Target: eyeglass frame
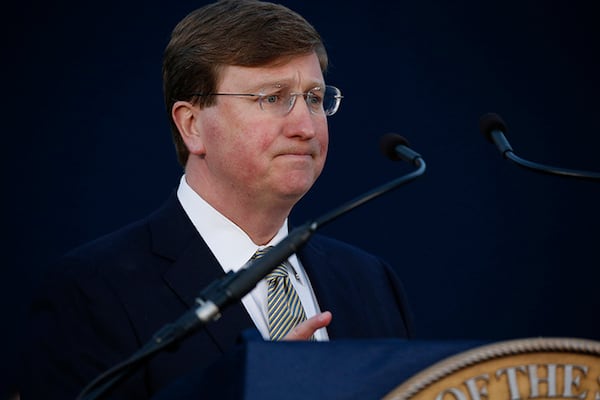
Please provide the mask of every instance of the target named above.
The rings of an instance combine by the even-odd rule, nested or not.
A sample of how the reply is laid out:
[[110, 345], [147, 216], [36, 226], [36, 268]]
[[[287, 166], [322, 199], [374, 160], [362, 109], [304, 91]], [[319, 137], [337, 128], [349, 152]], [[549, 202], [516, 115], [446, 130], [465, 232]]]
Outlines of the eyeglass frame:
[[[314, 115], [322, 115], [327, 117], [333, 115], [338, 111], [341, 101], [344, 96], [341, 94], [341, 90], [335, 86], [329, 85], [324, 85], [325, 90], [324, 93], [329, 89], [333, 89], [335, 93], [333, 97], [335, 101], [334, 105], [331, 110], [327, 113], [324, 108], [322, 113], [315, 112], [308, 103], [308, 99], [317, 96], [310, 91], [305, 93], [299, 92], [293, 92], [289, 93], [290, 99], [290, 104], [288, 109], [282, 116], [288, 115], [294, 107], [298, 96], [302, 96], [307, 104], [309, 111]], [[210, 96], [225, 96], [248, 97], [258, 97], [259, 105], [262, 111], [270, 112], [263, 107], [263, 102], [265, 98], [276, 95], [277, 94], [255, 93], [193, 93], [189, 96], [207, 97]], [[321, 87], [319, 86], [310, 90], [320, 89]]]

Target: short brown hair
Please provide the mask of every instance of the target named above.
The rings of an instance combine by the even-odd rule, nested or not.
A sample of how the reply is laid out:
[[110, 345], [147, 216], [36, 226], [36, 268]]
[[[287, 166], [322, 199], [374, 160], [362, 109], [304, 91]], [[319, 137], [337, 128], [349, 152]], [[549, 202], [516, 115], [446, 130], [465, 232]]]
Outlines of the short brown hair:
[[322, 71], [326, 70], [328, 62], [327, 54], [320, 36], [313, 26], [297, 13], [281, 5], [254, 0], [221, 0], [193, 11], [177, 24], [172, 33], [170, 41], [165, 49], [163, 65], [163, 87], [166, 106], [179, 163], [185, 167], [189, 153], [171, 116], [171, 110], [174, 103], [180, 100], [195, 101], [202, 107], [209, 106], [215, 102], [214, 97], [194, 97], [192, 93], [212, 93], [216, 91], [221, 67], [227, 65], [251, 67], [263, 66], [285, 57], [306, 54], [313, 52], [317, 53]]

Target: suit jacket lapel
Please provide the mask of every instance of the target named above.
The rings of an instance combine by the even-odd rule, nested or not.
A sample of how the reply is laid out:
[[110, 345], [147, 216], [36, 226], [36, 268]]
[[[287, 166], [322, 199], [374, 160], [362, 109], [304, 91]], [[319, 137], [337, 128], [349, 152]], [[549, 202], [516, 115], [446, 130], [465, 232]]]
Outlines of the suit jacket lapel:
[[321, 311], [331, 311], [333, 315], [333, 320], [327, 328], [330, 339], [336, 339], [347, 333], [352, 331], [353, 327], [347, 323], [353, 320], [352, 318], [336, 318], [336, 317], [348, 312], [350, 301], [345, 301], [349, 296], [339, 284], [339, 273], [343, 273], [343, 267], [341, 268], [329, 259], [323, 249], [319, 246], [318, 242], [313, 238], [298, 252], [298, 256], [309, 278]]
[[[179, 299], [190, 308], [196, 306], [196, 299], [204, 288], [214, 281], [225, 275], [220, 265], [185, 213], [174, 192], [163, 208], [156, 213], [151, 220], [150, 227], [153, 236], [153, 248], [156, 253], [173, 261], [172, 266], [164, 273], [164, 281]], [[251, 319], [240, 301], [223, 311], [223, 318], [215, 322], [210, 322], [204, 327], [223, 352], [236, 342], [241, 331], [254, 326]]]

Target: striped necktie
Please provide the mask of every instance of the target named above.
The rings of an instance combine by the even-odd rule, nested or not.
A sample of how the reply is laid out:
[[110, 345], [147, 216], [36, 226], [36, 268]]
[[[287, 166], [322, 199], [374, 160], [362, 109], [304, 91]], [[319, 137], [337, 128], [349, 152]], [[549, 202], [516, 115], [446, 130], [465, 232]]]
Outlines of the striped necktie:
[[[280, 340], [291, 330], [306, 319], [305, 313], [298, 295], [291, 282], [289, 276], [285, 263], [282, 263], [266, 276], [268, 287], [267, 302], [269, 331], [271, 340]], [[266, 248], [257, 250], [253, 258], [259, 258], [271, 248], [266, 246]]]

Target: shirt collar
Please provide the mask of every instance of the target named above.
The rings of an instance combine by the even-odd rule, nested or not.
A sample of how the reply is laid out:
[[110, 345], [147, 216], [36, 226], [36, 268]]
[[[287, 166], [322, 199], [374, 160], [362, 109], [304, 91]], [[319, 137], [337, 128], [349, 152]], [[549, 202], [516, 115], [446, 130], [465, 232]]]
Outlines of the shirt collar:
[[[194, 191], [187, 183], [183, 174], [177, 192], [178, 198], [184, 210], [222, 267], [225, 272], [238, 270], [249, 260], [258, 248], [266, 247], [256, 245], [242, 229], [219, 212]], [[285, 238], [288, 233], [287, 219], [274, 237], [267, 245], [270, 246], [275, 245]]]

